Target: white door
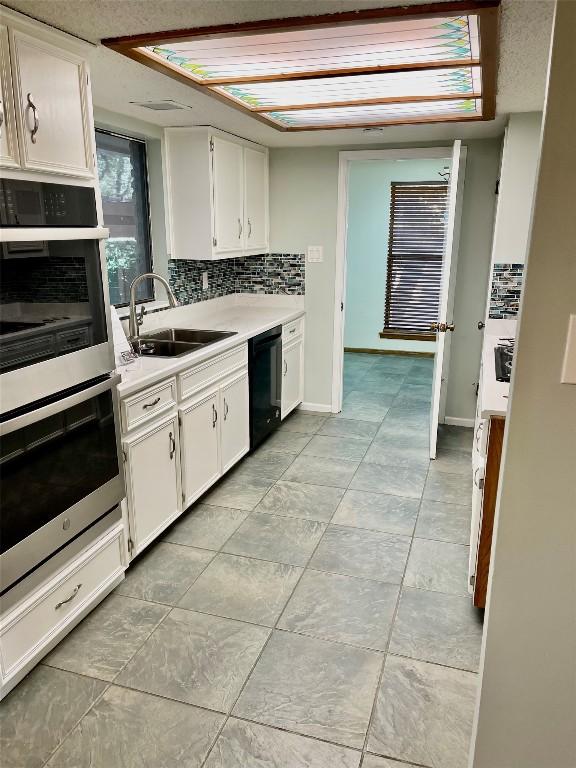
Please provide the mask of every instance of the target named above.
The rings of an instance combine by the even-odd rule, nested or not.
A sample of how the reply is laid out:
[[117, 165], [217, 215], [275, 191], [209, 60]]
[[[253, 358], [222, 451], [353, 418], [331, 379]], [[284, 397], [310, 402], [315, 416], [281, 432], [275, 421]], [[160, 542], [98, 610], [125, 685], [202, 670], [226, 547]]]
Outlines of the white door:
[[92, 140], [87, 99], [87, 71], [82, 60], [72, 54], [14, 30], [11, 35], [12, 64], [17, 118], [21, 140], [23, 164], [27, 169], [79, 176], [91, 176], [93, 167]]
[[14, 108], [7, 28], [0, 25], [0, 166], [5, 167], [19, 167], [19, 161], [17, 137]]
[[453, 147], [448, 194], [446, 230], [438, 320], [435, 324], [436, 336], [436, 349], [434, 362], [430, 430], [430, 458], [434, 459], [436, 455], [438, 426], [444, 419], [451, 334], [454, 329], [453, 318], [454, 294], [458, 252], [466, 154], [466, 148], [462, 146], [461, 141], [455, 140]]
[[302, 400], [302, 366], [303, 344], [301, 339], [283, 348], [282, 404], [281, 411], [281, 416], [283, 420]]
[[219, 397], [218, 389], [214, 389], [201, 395], [180, 409], [181, 435], [180, 433], [183, 500], [185, 509], [220, 477], [219, 438]]
[[245, 147], [244, 153], [245, 163], [245, 249], [268, 249], [268, 154]]
[[249, 427], [248, 376], [247, 372], [220, 388], [221, 435], [221, 469], [223, 474], [249, 451]]
[[244, 190], [243, 171], [244, 163], [242, 146], [219, 138], [214, 136], [213, 141], [212, 163], [213, 177], [213, 207], [214, 225], [213, 229], [216, 242], [213, 250], [218, 253], [242, 250], [244, 246], [244, 208], [243, 204]]
[[125, 441], [124, 446], [127, 463], [127, 488], [130, 529], [130, 535], [134, 544], [132, 554], [137, 554], [180, 514], [180, 491], [178, 457], [178, 425], [176, 416], [172, 416], [143, 433]]

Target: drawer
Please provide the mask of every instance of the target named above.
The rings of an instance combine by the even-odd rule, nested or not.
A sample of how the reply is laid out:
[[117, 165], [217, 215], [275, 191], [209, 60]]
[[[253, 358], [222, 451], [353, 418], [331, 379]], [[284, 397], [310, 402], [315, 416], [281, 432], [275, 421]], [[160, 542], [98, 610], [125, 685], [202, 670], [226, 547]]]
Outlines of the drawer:
[[291, 322], [283, 325], [282, 330], [282, 336], [283, 342], [287, 342], [302, 334], [304, 329], [304, 319], [305, 318], [301, 317]]
[[59, 636], [67, 625], [90, 607], [101, 593], [117, 581], [124, 571], [121, 556], [121, 546], [123, 527], [119, 524], [105, 534], [97, 543], [80, 553], [77, 559], [70, 562], [51, 579], [2, 618], [0, 625], [0, 654], [2, 681], [6, 681], [24, 665], [39, 655], [41, 651]]
[[170, 410], [176, 404], [176, 382], [173, 378], [141, 391], [136, 394], [122, 400], [121, 407], [124, 431], [129, 431], [151, 420], [158, 415]]
[[64, 331], [57, 333], [57, 343], [59, 351], [63, 352], [67, 351], [71, 351], [84, 348], [90, 346], [90, 332], [88, 327], [81, 327], [73, 330]]
[[217, 381], [238, 369], [247, 366], [247, 345], [243, 344], [225, 353], [217, 356], [195, 366], [179, 375], [179, 395], [182, 400]]

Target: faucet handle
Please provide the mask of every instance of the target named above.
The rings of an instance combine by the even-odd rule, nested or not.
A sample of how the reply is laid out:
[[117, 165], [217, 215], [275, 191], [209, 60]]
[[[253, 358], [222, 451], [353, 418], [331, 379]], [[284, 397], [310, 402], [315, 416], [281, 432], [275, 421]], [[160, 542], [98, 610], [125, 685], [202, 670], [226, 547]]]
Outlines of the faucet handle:
[[146, 308], [143, 304], [142, 306], [141, 304], [139, 312], [137, 315], [137, 325], [140, 326], [142, 325], [144, 321], [144, 317], [146, 313]]

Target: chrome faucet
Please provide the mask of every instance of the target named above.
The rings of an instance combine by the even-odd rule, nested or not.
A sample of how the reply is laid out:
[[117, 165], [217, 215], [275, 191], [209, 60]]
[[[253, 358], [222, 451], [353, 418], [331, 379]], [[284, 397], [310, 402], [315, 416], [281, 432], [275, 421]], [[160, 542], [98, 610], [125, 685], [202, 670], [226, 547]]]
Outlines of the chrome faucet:
[[178, 307], [179, 303], [176, 298], [166, 279], [159, 275], [154, 273], [144, 273], [135, 278], [132, 282], [130, 288], [129, 332], [130, 341], [131, 340], [139, 337], [139, 326], [143, 320], [143, 312], [141, 318], [139, 323], [136, 315], [136, 288], [144, 279], [151, 279], [159, 281], [166, 289], [170, 307]]

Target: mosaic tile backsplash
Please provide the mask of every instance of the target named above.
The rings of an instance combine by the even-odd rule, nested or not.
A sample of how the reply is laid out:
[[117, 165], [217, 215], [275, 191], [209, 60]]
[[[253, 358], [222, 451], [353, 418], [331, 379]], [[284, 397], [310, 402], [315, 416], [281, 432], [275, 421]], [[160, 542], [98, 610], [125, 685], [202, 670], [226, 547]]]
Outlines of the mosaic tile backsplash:
[[[305, 295], [305, 254], [263, 254], [259, 255], [213, 261], [169, 260], [169, 281], [178, 300], [185, 304], [194, 303], [234, 293], [284, 294], [297, 295]], [[208, 290], [202, 290], [202, 272], [208, 272]]]
[[522, 285], [524, 264], [518, 263], [499, 263], [494, 265], [493, 270], [490, 299], [489, 318], [498, 319], [514, 318], [518, 315]]

